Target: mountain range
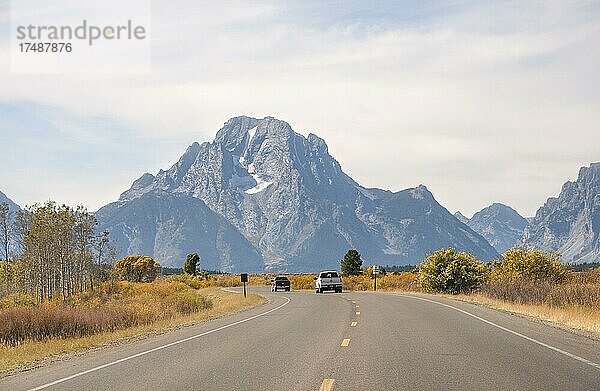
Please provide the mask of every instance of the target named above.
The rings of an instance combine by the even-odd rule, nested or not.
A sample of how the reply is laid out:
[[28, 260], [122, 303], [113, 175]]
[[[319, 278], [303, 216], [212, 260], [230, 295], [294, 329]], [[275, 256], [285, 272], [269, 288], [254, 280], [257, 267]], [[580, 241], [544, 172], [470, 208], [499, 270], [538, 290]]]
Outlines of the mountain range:
[[[452, 246], [472, 253], [486, 261], [499, 256], [495, 249], [480, 235], [458, 220], [436, 201], [433, 195], [423, 185], [397, 192], [361, 186], [343, 171], [339, 163], [330, 155], [325, 141], [314, 134], [305, 137], [293, 131], [288, 123], [271, 117], [260, 119], [241, 116], [229, 119], [217, 133], [213, 143], [193, 143], [170, 169], [153, 174], [144, 174], [115, 202], [100, 209], [97, 214], [101, 229], [109, 229], [123, 254], [142, 251], [157, 258], [166, 265], [180, 265], [187, 252], [198, 251], [204, 245], [203, 266], [228, 271], [309, 271], [324, 268], [336, 268], [347, 249], [357, 248], [367, 263], [403, 264], [420, 262], [427, 254], [441, 247]], [[217, 235], [210, 230], [213, 221], [218, 221], [220, 229], [229, 235]], [[186, 215], [187, 208], [193, 203], [196, 218]]]
[[[325, 141], [314, 134], [305, 137], [293, 131], [288, 123], [271, 117], [259, 119], [242, 116], [227, 120], [212, 142], [192, 143], [173, 166], [155, 174], [144, 173], [116, 201], [101, 208], [95, 213], [101, 230], [108, 229], [120, 255], [143, 254], [153, 256], [165, 266], [180, 266], [188, 253], [197, 251], [201, 256], [201, 268], [234, 272], [298, 272], [339, 267], [339, 261], [348, 249], [356, 247], [363, 256], [364, 264], [418, 264], [428, 253], [449, 246], [472, 253], [484, 261], [495, 259], [508, 248], [519, 245], [561, 252], [563, 262], [597, 262], [600, 258], [600, 162], [581, 168], [577, 181], [565, 183], [558, 197], [549, 198], [532, 219], [525, 219], [508, 206], [496, 202], [468, 218], [458, 212], [453, 215], [437, 202], [431, 192], [423, 185], [396, 192], [361, 186], [343, 171], [339, 163], [330, 155]], [[0, 191], [0, 202], [7, 202], [13, 212], [20, 208]]]

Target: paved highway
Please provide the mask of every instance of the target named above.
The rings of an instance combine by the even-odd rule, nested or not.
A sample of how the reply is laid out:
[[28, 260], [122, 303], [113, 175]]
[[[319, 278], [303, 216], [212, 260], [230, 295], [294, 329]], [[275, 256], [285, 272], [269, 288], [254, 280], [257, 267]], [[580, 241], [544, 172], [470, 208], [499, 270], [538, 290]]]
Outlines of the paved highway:
[[600, 390], [600, 342], [519, 317], [478, 306], [437, 297], [365, 292], [319, 295], [307, 292], [271, 293], [264, 289], [253, 288], [269, 298], [269, 303], [253, 310], [118, 346], [105, 348], [1, 379], [0, 390], [220, 390]]

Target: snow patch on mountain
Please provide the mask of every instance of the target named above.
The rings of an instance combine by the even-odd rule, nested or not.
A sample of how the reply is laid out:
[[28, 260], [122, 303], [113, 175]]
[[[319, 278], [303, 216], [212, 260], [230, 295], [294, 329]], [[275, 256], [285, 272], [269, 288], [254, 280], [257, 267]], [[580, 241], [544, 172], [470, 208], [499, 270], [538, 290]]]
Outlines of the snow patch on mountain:
[[248, 137], [249, 135], [248, 142], [248, 146], [251, 143], [254, 138], [255, 134], [256, 134], [257, 126], [254, 127], [248, 130]]
[[261, 192], [270, 186], [273, 182], [271, 181], [267, 181], [263, 180], [260, 176], [254, 173], [251, 173], [252, 178], [256, 181], [257, 185], [253, 187], [244, 191], [247, 194], [251, 195], [256, 194]]

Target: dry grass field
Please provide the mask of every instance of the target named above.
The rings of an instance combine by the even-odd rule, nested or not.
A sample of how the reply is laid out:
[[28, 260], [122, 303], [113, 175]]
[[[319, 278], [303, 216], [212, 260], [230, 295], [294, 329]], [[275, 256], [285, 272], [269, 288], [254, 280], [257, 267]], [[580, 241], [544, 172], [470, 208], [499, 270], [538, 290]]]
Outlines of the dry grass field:
[[[57, 302], [36, 306], [30, 304], [12, 306], [0, 310], [0, 372], [21, 368], [37, 361], [51, 357], [98, 347], [135, 337], [163, 331], [170, 328], [190, 324], [247, 309], [264, 303], [265, 299], [252, 293], [245, 299], [239, 294], [224, 291], [215, 287], [194, 289], [180, 282], [170, 281], [156, 281], [151, 283], [139, 283], [115, 282], [112, 288], [104, 285], [97, 291], [76, 296], [67, 303]], [[8, 299], [2, 305], [7, 306]]]
[[502, 310], [529, 316], [542, 320], [552, 322], [570, 328], [593, 333], [600, 336], [600, 267], [582, 272], [569, 272], [563, 282], [535, 281], [527, 280], [507, 281], [496, 283], [491, 282], [483, 285], [478, 291], [468, 295], [459, 295], [454, 297], [464, 300], [478, 303]]

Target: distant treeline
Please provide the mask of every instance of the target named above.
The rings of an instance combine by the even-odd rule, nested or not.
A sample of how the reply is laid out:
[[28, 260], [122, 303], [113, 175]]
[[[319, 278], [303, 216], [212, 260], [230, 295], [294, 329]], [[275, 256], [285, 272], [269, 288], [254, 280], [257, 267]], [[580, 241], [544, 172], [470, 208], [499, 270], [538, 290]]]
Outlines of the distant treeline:
[[577, 272], [581, 272], [584, 271], [598, 267], [600, 267], [600, 262], [593, 262], [589, 263], [573, 264], [569, 263], [564, 266], [569, 270]]
[[[162, 269], [161, 274], [165, 276], [174, 275], [178, 275], [183, 273], [183, 269], [181, 268], [165, 267], [160, 268]], [[208, 274], [213, 275], [221, 275], [230, 274], [225, 272], [212, 270], [200, 270]]]
[[387, 265], [382, 268], [387, 272], [413, 272], [417, 267], [416, 265], [412, 265], [408, 264], [410, 265]]

